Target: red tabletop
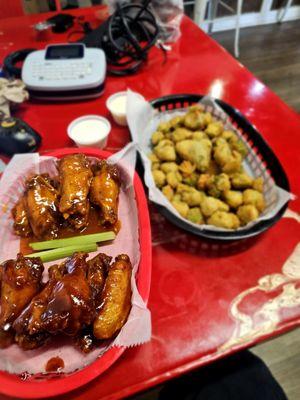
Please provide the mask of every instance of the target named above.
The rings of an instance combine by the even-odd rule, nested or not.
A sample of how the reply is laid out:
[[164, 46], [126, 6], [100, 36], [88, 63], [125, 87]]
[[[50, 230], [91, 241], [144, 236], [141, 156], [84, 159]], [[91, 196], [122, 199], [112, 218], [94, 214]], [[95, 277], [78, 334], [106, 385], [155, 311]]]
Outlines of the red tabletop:
[[[115, 399], [129, 395], [221, 357], [228, 353], [246, 347], [300, 324], [300, 262], [283, 267], [284, 263], [294, 250], [300, 239], [300, 225], [295, 218], [284, 218], [268, 231], [259, 237], [236, 243], [223, 244], [205, 241], [172, 226], [151, 206], [151, 215], [153, 235], [153, 272], [149, 306], [152, 313], [153, 333], [151, 343], [127, 350], [119, 361], [97, 379], [80, 389], [59, 398], [64, 399]], [[43, 135], [42, 151], [73, 145], [67, 137], [66, 129], [71, 120], [85, 114], [99, 114], [109, 117], [104, 103], [110, 94], [129, 88], [141, 93], [148, 99], [175, 93], [211, 94], [226, 101], [241, 111], [259, 130], [278, 156], [289, 177], [293, 194], [300, 195], [299, 139], [300, 117], [236, 60], [188, 19], [184, 18], [181, 28], [182, 36], [169, 53], [166, 62], [161, 51], [156, 48], [152, 49], [147, 65], [137, 74], [123, 78], [111, 77], [107, 79], [105, 93], [99, 99], [75, 103], [59, 104], [41, 104], [27, 103], [17, 114]], [[46, 43], [36, 43], [31, 25], [41, 19], [40, 15], [2, 20], [0, 24], [0, 59], [12, 50], [29, 46], [41, 47]], [[113, 128], [108, 145], [108, 150], [117, 150], [129, 141], [129, 131], [112, 123]], [[289, 204], [291, 210], [300, 212], [299, 198]], [[56, 35], [52, 41], [63, 41], [65, 37]], [[85, 11], [92, 18], [92, 11]]]

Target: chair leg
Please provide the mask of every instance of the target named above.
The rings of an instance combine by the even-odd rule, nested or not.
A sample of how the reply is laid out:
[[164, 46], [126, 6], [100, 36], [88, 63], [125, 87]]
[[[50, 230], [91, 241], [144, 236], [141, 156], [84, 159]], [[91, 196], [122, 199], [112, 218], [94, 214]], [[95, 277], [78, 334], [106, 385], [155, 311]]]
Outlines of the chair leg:
[[209, 24], [208, 29], [208, 33], [211, 34], [213, 29], [213, 24], [216, 17], [219, 0], [210, 0], [209, 3], [208, 16]]
[[280, 8], [278, 12], [277, 18], [277, 22], [282, 22], [286, 14], [292, 3], [292, 0], [288, 0], [285, 6], [285, 7]]
[[234, 46], [234, 53], [236, 58], [240, 57], [239, 56], [239, 42], [240, 24], [240, 18], [242, 9], [243, 1], [244, 0], [238, 0], [237, 6], [236, 25], [235, 35]]
[[201, 27], [203, 25], [205, 18], [206, 7], [209, 0], [195, 0], [194, 11], [194, 20], [197, 25]]

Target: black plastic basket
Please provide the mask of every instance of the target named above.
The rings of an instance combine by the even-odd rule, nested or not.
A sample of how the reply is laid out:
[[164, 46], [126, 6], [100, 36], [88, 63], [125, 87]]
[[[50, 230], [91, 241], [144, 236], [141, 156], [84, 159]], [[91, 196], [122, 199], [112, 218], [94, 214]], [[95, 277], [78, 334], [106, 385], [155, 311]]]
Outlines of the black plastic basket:
[[[258, 131], [251, 124], [239, 111], [221, 100], [214, 99], [219, 106], [223, 109], [230, 118], [234, 124], [243, 134], [247, 139], [247, 141], [264, 162], [270, 174], [275, 181], [276, 185], [287, 191], [290, 191], [290, 185], [286, 174], [277, 157]], [[200, 230], [184, 222], [173, 214], [163, 206], [158, 206], [161, 213], [169, 220], [177, 226], [199, 236], [211, 239], [224, 240], [235, 240], [247, 238], [257, 235], [268, 229], [278, 221], [286, 210], [288, 203], [286, 203], [278, 212], [275, 216], [267, 220], [261, 221], [245, 230], [241, 231], [227, 231], [222, 232], [205, 229]], [[153, 107], [161, 112], [173, 110], [181, 108], [185, 108], [200, 101], [205, 96], [190, 94], [179, 94], [161, 97], [150, 102]]]

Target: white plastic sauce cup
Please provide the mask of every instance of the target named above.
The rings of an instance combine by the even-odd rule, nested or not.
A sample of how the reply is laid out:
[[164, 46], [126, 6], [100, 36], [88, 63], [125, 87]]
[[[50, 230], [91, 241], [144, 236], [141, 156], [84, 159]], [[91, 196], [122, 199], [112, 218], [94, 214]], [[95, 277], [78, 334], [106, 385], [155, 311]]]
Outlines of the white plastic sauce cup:
[[126, 110], [127, 104], [127, 92], [125, 91], [123, 92], [118, 92], [112, 95], [107, 99], [106, 104], [107, 107], [116, 123], [122, 126], [127, 126]]
[[[127, 126], [126, 110], [127, 106], [127, 91], [121, 91], [123, 92], [118, 92], [112, 95], [108, 98], [106, 102], [106, 106], [112, 115], [113, 118], [116, 123], [122, 126]], [[140, 97], [143, 98], [143, 96]]]
[[111, 125], [109, 121], [105, 118], [100, 116], [94, 115], [87, 115], [76, 119], [70, 123], [67, 129], [68, 136], [75, 142], [78, 147], [96, 147], [101, 149], [105, 147], [107, 143], [108, 136], [111, 130]]

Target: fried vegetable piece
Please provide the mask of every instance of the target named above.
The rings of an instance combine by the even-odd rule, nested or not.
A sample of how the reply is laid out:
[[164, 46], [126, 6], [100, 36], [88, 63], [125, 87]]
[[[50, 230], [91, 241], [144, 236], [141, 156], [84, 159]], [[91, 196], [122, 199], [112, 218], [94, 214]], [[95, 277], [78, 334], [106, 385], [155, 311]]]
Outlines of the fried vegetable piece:
[[160, 188], [165, 185], [166, 180], [166, 176], [163, 171], [159, 170], [156, 170], [152, 171], [153, 178], [156, 186]]
[[39, 258], [26, 258], [20, 253], [19, 253], [16, 260], [8, 260], [1, 265], [1, 302], [0, 325], [0, 348], [5, 347], [11, 343], [11, 339], [13, 339], [11, 327], [15, 320], [26, 306], [41, 288], [41, 279], [44, 268]]
[[203, 199], [204, 199], [205, 195], [203, 192], [199, 191], [193, 187], [183, 184], [179, 184], [177, 187], [177, 193], [181, 195], [181, 199], [190, 206], [199, 206]]
[[251, 187], [253, 183], [253, 178], [250, 177], [250, 176], [243, 172], [244, 173], [236, 173], [231, 176], [231, 180], [232, 186], [234, 189], [246, 189]]
[[168, 172], [166, 176], [167, 184], [171, 186], [172, 188], [176, 188], [178, 185], [182, 180], [182, 175], [178, 172]]
[[148, 159], [152, 162], [150, 163], [158, 163], [160, 161], [154, 153], [149, 153], [148, 155]]
[[59, 220], [58, 203], [58, 191], [54, 188], [53, 183], [48, 174], [44, 174], [42, 175], [37, 175], [33, 176], [26, 181], [25, 188], [26, 186], [24, 201], [26, 211], [30, 225], [35, 236], [40, 239], [51, 239], [57, 236]]
[[158, 125], [157, 130], [163, 132], [163, 133], [167, 133], [170, 129], [171, 128], [170, 121], [166, 122], [162, 122]]
[[50, 269], [49, 280], [42, 292], [35, 296], [29, 304], [20, 315], [15, 322], [13, 326], [16, 331], [16, 341], [22, 346], [32, 343], [32, 348], [38, 347], [44, 341], [36, 341], [37, 337], [43, 338], [48, 338], [49, 333], [53, 335], [61, 332], [71, 336], [76, 336], [84, 326], [90, 325], [94, 319], [95, 313], [92, 291], [87, 279], [87, 273], [88, 267], [86, 262], [87, 254], [83, 253], [75, 253], [72, 257], [68, 258], [61, 266]]
[[167, 185], [162, 188], [162, 192], [166, 198], [170, 201], [171, 201], [174, 195], [174, 191], [172, 187], [169, 185]]
[[237, 151], [241, 154], [242, 158], [245, 158], [247, 156], [248, 152], [248, 150], [246, 146], [242, 140], [240, 139], [238, 140], [233, 140], [235, 141], [230, 140], [229, 142], [231, 146], [232, 149]]
[[108, 339], [114, 337], [122, 327], [126, 321], [131, 308], [131, 284], [132, 266], [129, 258], [126, 254], [122, 254], [116, 257], [115, 261], [109, 269], [108, 274], [101, 297], [101, 305], [97, 311], [97, 314], [93, 326], [93, 330], [94, 336], [98, 339]]
[[206, 139], [208, 138], [207, 134], [203, 131], [194, 131], [192, 137], [193, 140], [197, 140], [201, 141], [202, 139]]
[[227, 190], [225, 191], [224, 191], [222, 196], [223, 196], [225, 202], [232, 208], [238, 208], [243, 202], [243, 193], [239, 191]]
[[184, 161], [186, 160], [182, 161], [180, 165], [179, 166], [179, 171], [182, 173], [183, 177], [186, 177], [190, 175], [195, 171], [196, 167], [196, 165], [191, 163], [190, 161]]
[[240, 170], [242, 161], [242, 157], [240, 153], [236, 150], [232, 150], [230, 146], [226, 140], [222, 138], [218, 138], [215, 144], [214, 153], [214, 158], [217, 163], [221, 168], [223, 172], [228, 173], [232, 173], [236, 172]]
[[217, 198], [221, 196], [222, 192], [229, 190], [231, 186], [229, 177], [226, 173], [222, 173], [218, 175], [211, 175], [208, 180], [206, 185], [207, 187], [208, 193], [210, 196], [217, 197]]
[[228, 212], [229, 211], [229, 207], [227, 204], [220, 200], [210, 196], [208, 196], [203, 198], [202, 202], [200, 203], [200, 207], [202, 212], [205, 217], [210, 217], [214, 212], [219, 211], [224, 211]]
[[252, 186], [254, 190], [256, 190], [262, 193], [263, 193], [263, 191], [264, 181], [262, 177], [257, 177], [259, 178], [254, 179]]
[[187, 215], [189, 210], [189, 206], [184, 202], [178, 199], [174, 197], [171, 202], [173, 206], [177, 211], [183, 218], [186, 218]]
[[213, 138], [221, 135], [221, 134], [223, 130], [223, 123], [220, 121], [215, 121], [217, 122], [213, 122], [209, 123], [205, 131], [207, 135], [211, 138]]
[[166, 174], [170, 172], [177, 172], [178, 170], [178, 165], [174, 162], [165, 162], [161, 164], [161, 170]]
[[180, 126], [184, 123], [184, 117], [182, 116], [176, 116], [174, 117], [169, 120], [169, 124], [170, 128], [174, 128], [175, 129]]
[[193, 164], [195, 164], [197, 169], [202, 172], [205, 172], [208, 168], [210, 163], [211, 157], [211, 153], [212, 145], [209, 139], [203, 139], [201, 140], [184, 140], [176, 144], [176, 150], [180, 156], [185, 160], [189, 161]]
[[190, 186], [196, 187], [197, 182], [199, 178], [199, 174], [195, 172], [194, 172], [187, 176], [183, 176], [182, 181], [184, 183]]
[[101, 225], [112, 225], [116, 223], [118, 219], [118, 207], [120, 188], [120, 178], [118, 170], [116, 166], [109, 164], [104, 160], [99, 163], [93, 167], [94, 177], [91, 184], [90, 196], [91, 202], [100, 208], [101, 216]]
[[179, 128], [181, 127], [177, 128], [176, 128], [172, 134], [172, 136], [171, 137], [174, 142], [178, 142], [183, 140], [191, 138], [191, 137], [193, 133], [192, 131], [185, 128]]
[[164, 138], [164, 134], [160, 131], [157, 131], [153, 133], [152, 136], [151, 140], [153, 145], [155, 145], [159, 143], [159, 141], [163, 139]]
[[243, 193], [243, 202], [246, 206], [246, 204], [251, 204], [255, 206], [259, 212], [262, 212], [265, 208], [265, 201], [262, 193], [256, 190], [252, 189], [246, 189]]
[[216, 211], [208, 218], [207, 222], [208, 224], [223, 228], [230, 229], [236, 229], [240, 226], [240, 222], [238, 217], [235, 214], [223, 211]]
[[155, 155], [157, 156], [159, 160], [164, 161], [175, 161], [176, 159], [176, 154], [174, 146], [174, 144], [171, 140], [165, 139], [163, 139], [155, 146], [153, 150]]
[[203, 114], [203, 108], [199, 105], [195, 105], [190, 107], [188, 112], [184, 117], [184, 125], [188, 128], [193, 130], [200, 129], [204, 128], [207, 124], [207, 118], [205, 114], [204, 112]]
[[201, 212], [199, 207], [192, 207], [194, 208], [190, 208], [188, 211], [186, 218], [190, 221], [197, 224], [203, 224], [204, 222], [204, 220]]
[[14, 220], [14, 224], [13, 227], [16, 234], [22, 237], [27, 237], [31, 235], [32, 234], [32, 230], [29, 222], [26, 210], [26, 207], [25, 196], [22, 196], [15, 206], [13, 207], [12, 211], [12, 215]]
[[87, 225], [90, 205], [89, 204], [88, 196], [92, 178], [92, 173], [88, 159], [84, 154], [67, 155], [58, 162], [58, 169], [60, 181], [60, 192], [61, 196], [59, 206], [59, 210], [65, 219], [76, 229], [82, 229]]
[[237, 215], [239, 218], [242, 224], [245, 225], [248, 223], [257, 219], [259, 215], [259, 213], [255, 206], [250, 204], [246, 205], [243, 205], [239, 207], [237, 211]]

